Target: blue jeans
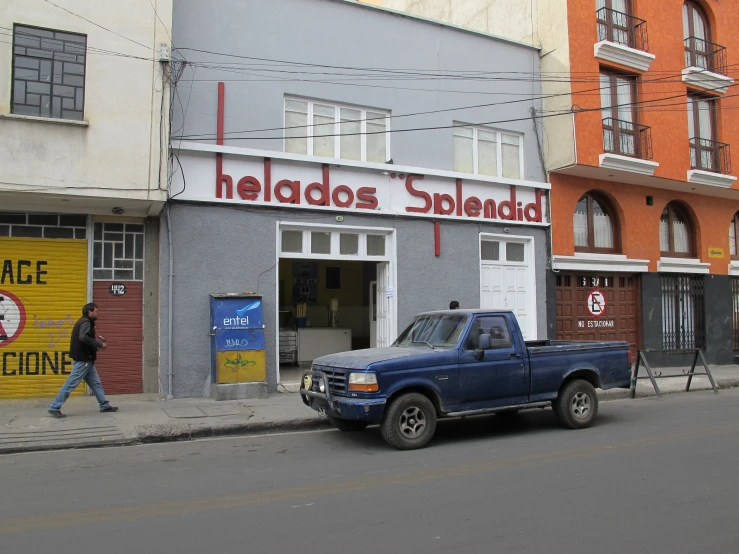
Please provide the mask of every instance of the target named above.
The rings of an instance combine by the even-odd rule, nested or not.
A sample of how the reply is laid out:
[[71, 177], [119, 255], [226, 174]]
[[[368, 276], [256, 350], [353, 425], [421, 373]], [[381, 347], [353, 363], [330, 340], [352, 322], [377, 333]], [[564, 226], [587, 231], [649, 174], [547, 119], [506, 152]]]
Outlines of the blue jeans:
[[101, 411], [110, 405], [105, 396], [103, 388], [98, 374], [93, 362], [87, 362], [75, 361], [72, 371], [70, 375], [56, 397], [55, 401], [50, 405], [49, 410], [55, 411], [59, 411], [64, 403], [72, 392], [76, 389], [83, 379], [93, 392], [98, 402]]

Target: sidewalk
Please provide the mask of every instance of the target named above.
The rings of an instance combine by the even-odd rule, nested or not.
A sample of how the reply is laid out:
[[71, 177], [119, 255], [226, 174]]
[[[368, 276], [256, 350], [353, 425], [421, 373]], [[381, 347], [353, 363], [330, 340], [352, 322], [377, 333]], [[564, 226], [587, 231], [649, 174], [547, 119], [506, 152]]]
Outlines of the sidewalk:
[[[85, 447], [123, 445], [184, 440], [224, 435], [242, 435], [327, 428], [331, 425], [302, 403], [294, 385], [265, 399], [226, 401], [217, 402], [208, 398], [164, 400], [155, 395], [125, 395], [109, 398], [121, 410], [113, 414], [99, 414], [94, 397], [71, 397], [62, 410], [69, 417], [59, 420], [49, 417], [46, 412], [51, 399], [11, 400], [0, 401], [0, 454], [8, 453]], [[739, 365], [710, 367], [719, 388], [739, 387]], [[684, 391], [687, 377], [658, 379], [658, 385], [663, 395]], [[630, 398], [630, 391], [621, 389], [609, 391], [598, 391], [601, 401]], [[637, 397], [656, 396], [649, 379], [638, 381]], [[700, 376], [693, 379], [690, 391], [711, 389], [707, 377]], [[683, 367], [655, 370], [667, 374], [683, 373]]]

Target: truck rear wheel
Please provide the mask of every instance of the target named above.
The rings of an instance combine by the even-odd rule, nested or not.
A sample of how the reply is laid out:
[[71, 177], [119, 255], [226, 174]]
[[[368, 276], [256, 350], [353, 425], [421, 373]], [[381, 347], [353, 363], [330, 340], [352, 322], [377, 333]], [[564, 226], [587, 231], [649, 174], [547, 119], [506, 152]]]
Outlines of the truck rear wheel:
[[336, 418], [329, 416], [327, 416], [328, 421], [335, 427], [341, 431], [346, 432], [357, 432], [362, 431], [370, 424], [366, 421], [358, 420], [349, 420]]
[[408, 393], [394, 399], [386, 411], [380, 426], [382, 436], [388, 444], [400, 450], [408, 450], [422, 448], [428, 444], [435, 432], [437, 420], [435, 407], [427, 397], [419, 393]]
[[572, 429], [579, 429], [589, 427], [592, 423], [596, 416], [598, 411], [598, 399], [595, 389], [592, 384], [587, 381], [580, 379], [574, 379], [566, 384], [561, 390], [559, 395], [553, 404], [554, 413], [561, 424]]

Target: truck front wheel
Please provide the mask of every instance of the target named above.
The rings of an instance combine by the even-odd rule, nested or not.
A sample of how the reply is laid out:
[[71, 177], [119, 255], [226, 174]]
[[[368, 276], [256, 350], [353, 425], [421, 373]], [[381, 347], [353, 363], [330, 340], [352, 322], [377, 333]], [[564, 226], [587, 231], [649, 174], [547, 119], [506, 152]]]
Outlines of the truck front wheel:
[[563, 425], [572, 429], [579, 429], [589, 427], [592, 423], [596, 416], [598, 411], [598, 399], [595, 389], [592, 384], [587, 381], [580, 379], [574, 379], [566, 384], [561, 390], [559, 395], [553, 405], [554, 412], [559, 422]]
[[400, 450], [418, 449], [426, 446], [435, 433], [437, 419], [435, 407], [427, 397], [419, 393], [409, 393], [398, 397], [393, 400], [386, 411], [380, 427], [382, 436], [388, 444]]

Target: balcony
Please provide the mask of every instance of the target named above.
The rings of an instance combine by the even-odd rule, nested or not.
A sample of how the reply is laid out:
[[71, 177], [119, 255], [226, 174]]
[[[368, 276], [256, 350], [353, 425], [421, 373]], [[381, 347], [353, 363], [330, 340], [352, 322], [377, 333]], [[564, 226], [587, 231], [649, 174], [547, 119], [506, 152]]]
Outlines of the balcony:
[[595, 57], [622, 65], [641, 71], [647, 71], [655, 56], [649, 53], [648, 39], [646, 21], [608, 8], [602, 8], [596, 11], [598, 34], [598, 41], [595, 45], [594, 50]]
[[724, 94], [735, 80], [727, 76], [727, 56], [725, 47], [696, 37], [685, 38], [685, 60], [686, 68], [682, 72], [682, 80], [688, 84], [704, 90]]
[[603, 149], [605, 153], [600, 155], [600, 167], [631, 172], [652, 176], [659, 164], [652, 161], [651, 128], [647, 126], [628, 121], [611, 118], [604, 118], [603, 123]]
[[730, 145], [698, 137], [690, 139], [690, 153], [691, 169], [688, 173], [688, 182], [729, 188], [737, 178], [731, 175]]

